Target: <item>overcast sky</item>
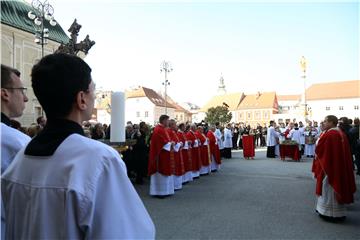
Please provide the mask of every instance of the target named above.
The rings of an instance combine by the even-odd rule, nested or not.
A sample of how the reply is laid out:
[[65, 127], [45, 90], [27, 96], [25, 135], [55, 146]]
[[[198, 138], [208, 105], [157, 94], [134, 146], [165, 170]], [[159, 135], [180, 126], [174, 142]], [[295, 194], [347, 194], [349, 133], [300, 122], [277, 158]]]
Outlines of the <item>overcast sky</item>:
[[82, 40], [88, 34], [96, 43], [86, 58], [93, 70], [93, 77], [97, 85], [105, 90], [119, 90], [140, 85], [159, 90], [163, 88], [161, 84], [164, 80], [164, 75], [160, 73], [160, 63], [164, 60], [171, 61], [174, 70], [168, 76], [170, 83], [168, 94], [178, 102], [188, 101], [202, 105], [216, 94], [222, 72], [227, 91], [251, 93], [258, 91], [276, 91], [281, 94], [300, 93], [303, 89], [299, 60], [303, 54], [308, 61], [307, 84], [331, 81], [359, 80], [359, 3], [355, 1], [325, 3], [320, 1], [313, 3], [309, 1], [293, 3], [286, 1], [274, 3], [248, 3], [241, 1], [229, 1], [225, 3], [214, 1], [109, 1], [49, 0], [55, 10], [55, 17], [66, 32], [75, 17], [82, 26], [78, 40]]

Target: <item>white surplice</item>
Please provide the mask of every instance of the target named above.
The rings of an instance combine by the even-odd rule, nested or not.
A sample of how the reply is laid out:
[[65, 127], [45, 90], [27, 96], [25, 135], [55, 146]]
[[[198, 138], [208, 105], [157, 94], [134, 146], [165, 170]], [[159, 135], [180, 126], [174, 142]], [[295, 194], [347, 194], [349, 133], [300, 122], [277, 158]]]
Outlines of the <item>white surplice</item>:
[[77, 134], [72, 134], [62, 142], [52, 156], [29, 156], [24, 154], [24, 149], [20, 151], [2, 177], [2, 193], [7, 218], [6, 229], [7, 239], [153, 239], [155, 235], [154, 225], [140, 198], [128, 178], [125, 165], [117, 151], [104, 144]]
[[[30, 137], [15, 129], [6, 125], [7, 124], [1, 123], [1, 174], [6, 170], [13, 160], [18, 152], [32, 139]], [[1, 207], [1, 240], [5, 239], [5, 214], [3, 204]], [[2, 205], [2, 200], [1, 203]]]

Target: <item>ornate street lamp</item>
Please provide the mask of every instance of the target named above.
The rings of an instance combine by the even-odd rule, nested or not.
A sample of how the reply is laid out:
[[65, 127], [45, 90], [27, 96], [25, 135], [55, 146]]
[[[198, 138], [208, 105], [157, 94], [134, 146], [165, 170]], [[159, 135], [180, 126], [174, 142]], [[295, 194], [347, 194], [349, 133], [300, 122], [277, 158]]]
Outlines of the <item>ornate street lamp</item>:
[[161, 64], [160, 68], [160, 72], [164, 72], [165, 76], [165, 80], [162, 84], [165, 88], [165, 114], [167, 114], [167, 86], [171, 84], [170, 83], [167, 78], [167, 74], [174, 70], [173, 69], [170, 62], [168, 61], [163, 61]]
[[43, 1], [43, 2], [39, 0], [33, 0], [31, 4], [34, 10], [35, 11], [29, 11], [28, 14], [29, 19], [33, 20], [34, 22], [36, 31], [35, 36], [35, 43], [41, 45], [42, 55], [43, 58], [44, 56], [44, 45], [48, 44], [47, 43], [47, 40], [49, 36], [49, 29], [44, 27], [44, 22], [45, 20], [49, 22], [51, 26], [55, 26], [57, 24], [53, 17], [54, 11], [53, 7], [48, 3], [48, 0]]
[[300, 61], [300, 65], [303, 73], [302, 77], [304, 80], [304, 115], [305, 121], [307, 121], [308, 113], [306, 97], [306, 74], [307, 62], [304, 56], [302, 56]]

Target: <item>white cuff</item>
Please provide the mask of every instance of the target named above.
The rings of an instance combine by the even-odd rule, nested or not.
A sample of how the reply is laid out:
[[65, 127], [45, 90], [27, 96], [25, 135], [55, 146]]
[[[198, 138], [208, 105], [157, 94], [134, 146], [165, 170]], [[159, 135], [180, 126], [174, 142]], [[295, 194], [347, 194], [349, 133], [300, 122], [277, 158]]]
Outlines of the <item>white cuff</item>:
[[174, 147], [175, 152], [178, 152], [181, 146], [180, 142], [179, 144], [178, 142]]
[[165, 145], [163, 147], [164, 150], [169, 151], [171, 150], [171, 142], [170, 142]]

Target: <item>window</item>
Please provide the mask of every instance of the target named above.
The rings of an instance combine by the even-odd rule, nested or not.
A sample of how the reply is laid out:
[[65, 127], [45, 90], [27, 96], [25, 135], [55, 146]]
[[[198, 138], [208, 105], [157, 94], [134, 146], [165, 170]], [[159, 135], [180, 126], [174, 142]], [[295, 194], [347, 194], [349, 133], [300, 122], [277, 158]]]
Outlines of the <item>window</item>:
[[328, 106], [326, 106], [326, 111], [329, 111], [330, 109], [330, 107]]
[[251, 119], [251, 112], [247, 112], [247, 119]]
[[255, 119], [261, 119], [261, 112], [260, 111], [256, 111], [255, 114]]
[[263, 113], [264, 119], [269, 119], [269, 111], [264, 111]]
[[139, 119], [140, 115], [140, 112], [138, 112], [140, 111], [136, 112], [136, 117], [138, 117]]
[[344, 110], [343, 107], [344, 106], [339, 106], [339, 110]]
[[144, 113], [145, 117], [148, 117], [149, 113], [148, 111], [145, 111], [145, 115]]
[[355, 105], [354, 108], [355, 110], [359, 110], [359, 105]]
[[243, 119], [243, 117], [244, 117], [242, 112], [240, 113], [239, 114], [239, 119]]

